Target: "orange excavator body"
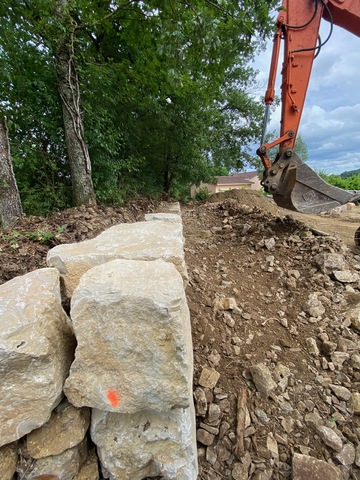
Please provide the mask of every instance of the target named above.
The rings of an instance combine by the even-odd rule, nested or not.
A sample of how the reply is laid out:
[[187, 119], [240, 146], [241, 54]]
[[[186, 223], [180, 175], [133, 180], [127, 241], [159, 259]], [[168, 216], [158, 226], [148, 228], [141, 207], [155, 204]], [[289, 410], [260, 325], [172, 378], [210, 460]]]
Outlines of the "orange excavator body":
[[[323, 45], [318, 45], [320, 24], [323, 18], [331, 22], [331, 30], [333, 24], [340, 26], [360, 37], [360, 0], [284, 0], [277, 18], [277, 29], [275, 35], [267, 90], [265, 96], [266, 112], [261, 145], [257, 151], [264, 165], [264, 174], [262, 182], [265, 191], [272, 194], [275, 201], [279, 206], [306, 213], [318, 213], [352, 201], [358, 200], [360, 196], [327, 184], [309, 167], [301, 161], [294, 151], [294, 147], [304, 106], [314, 58]], [[284, 59], [282, 67], [281, 102], [282, 107], [280, 136], [274, 142], [264, 143], [269, 109], [275, 98], [275, 82], [279, 58], [280, 44], [284, 41]], [[274, 162], [269, 161], [268, 151], [278, 144], [279, 152]]]

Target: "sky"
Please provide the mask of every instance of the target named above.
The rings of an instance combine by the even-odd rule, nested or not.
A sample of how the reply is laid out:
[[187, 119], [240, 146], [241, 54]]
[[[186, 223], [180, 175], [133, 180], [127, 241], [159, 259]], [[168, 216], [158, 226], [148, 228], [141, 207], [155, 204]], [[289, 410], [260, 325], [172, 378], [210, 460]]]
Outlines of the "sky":
[[[309, 157], [307, 163], [313, 170], [338, 174], [346, 171], [360, 168], [360, 38], [338, 27], [334, 26], [333, 34], [327, 43], [323, 46], [319, 55], [314, 61], [313, 68], [300, 126], [299, 133], [308, 147]], [[267, 49], [257, 57], [254, 66], [259, 72], [257, 79], [264, 89], [263, 96], [266, 89], [273, 41], [269, 41]], [[281, 111], [279, 106], [273, 113], [267, 131], [279, 131]], [[321, 27], [320, 34], [323, 41], [327, 38], [330, 26], [329, 22], [323, 21]], [[280, 71], [276, 89], [276, 94], [280, 97]], [[282, 63], [282, 55], [279, 63]]]

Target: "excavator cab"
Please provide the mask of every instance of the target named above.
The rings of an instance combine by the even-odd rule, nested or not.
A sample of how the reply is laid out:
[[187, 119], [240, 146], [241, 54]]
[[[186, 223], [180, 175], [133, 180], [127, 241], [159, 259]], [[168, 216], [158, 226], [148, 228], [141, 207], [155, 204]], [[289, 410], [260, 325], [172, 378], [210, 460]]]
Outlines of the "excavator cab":
[[[284, 0], [278, 16], [267, 90], [265, 96], [266, 109], [261, 144], [257, 152], [264, 166], [264, 173], [262, 183], [265, 191], [273, 195], [275, 202], [281, 207], [305, 213], [319, 213], [347, 203], [360, 201], [360, 192], [354, 193], [329, 185], [316, 174], [309, 166], [302, 162], [294, 151], [294, 147], [302, 113], [314, 58], [330, 37], [333, 24], [338, 24], [360, 37], [360, 3], [349, 0]], [[282, 109], [280, 136], [275, 141], [265, 144], [265, 138], [270, 106], [273, 102], [275, 95], [275, 82], [281, 41], [284, 41], [284, 59], [282, 67], [281, 101]], [[323, 44], [319, 37], [319, 28], [322, 17], [331, 22], [330, 34]], [[268, 151], [275, 146], [279, 146], [279, 152], [274, 162], [270, 161]]]

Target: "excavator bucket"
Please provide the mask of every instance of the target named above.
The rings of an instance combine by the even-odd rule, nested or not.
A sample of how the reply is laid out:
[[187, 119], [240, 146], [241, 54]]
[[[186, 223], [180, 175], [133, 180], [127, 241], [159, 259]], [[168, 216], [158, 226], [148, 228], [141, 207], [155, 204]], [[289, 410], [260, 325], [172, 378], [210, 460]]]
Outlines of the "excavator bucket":
[[277, 205], [283, 208], [305, 213], [317, 214], [350, 202], [357, 202], [360, 198], [360, 192], [355, 193], [343, 190], [337, 187], [330, 185], [323, 180], [307, 165], [301, 162], [298, 156], [291, 150], [287, 150], [276, 160], [267, 174], [263, 184], [269, 186], [268, 191], [273, 193], [273, 198]]

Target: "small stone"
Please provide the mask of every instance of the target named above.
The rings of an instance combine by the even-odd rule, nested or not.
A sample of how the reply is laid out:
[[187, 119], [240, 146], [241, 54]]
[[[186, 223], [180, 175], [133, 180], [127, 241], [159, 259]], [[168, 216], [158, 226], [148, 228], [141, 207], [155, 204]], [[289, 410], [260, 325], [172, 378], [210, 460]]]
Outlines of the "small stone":
[[355, 392], [352, 394], [351, 405], [354, 411], [354, 414], [359, 415], [360, 415], [360, 393]]
[[331, 354], [331, 358], [332, 362], [337, 368], [341, 368], [344, 362], [349, 358], [349, 354], [345, 352], [340, 352], [336, 351]]
[[204, 367], [202, 370], [199, 380], [199, 385], [209, 388], [214, 388], [216, 385], [220, 377], [220, 373], [216, 371], [216, 370], [212, 368]]
[[247, 450], [242, 458], [242, 463], [235, 463], [232, 470], [232, 476], [233, 480], [248, 480], [249, 477], [248, 472], [249, 474], [249, 469], [251, 465], [251, 458], [250, 454]]
[[317, 427], [321, 425], [322, 423], [322, 419], [319, 414], [315, 412], [311, 412], [311, 413], [306, 414], [304, 419], [305, 419], [306, 424], [312, 427]]
[[194, 392], [195, 405], [196, 409], [196, 414], [199, 416], [205, 417], [206, 416], [207, 408], [207, 401], [206, 396], [204, 391], [201, 387], [197, 387]]
[[233, 346], [234, 354], [235, 356], [239, 356], [241, 352], [241, 348], [237, 345], [235, 345]]
[[272, 237], [268, 239], [265, 239], [264, 243], [265, 247], [269, 250], [273, 248], [274, 248], [274, 247], [276, 243], [275, 239]]
[[323, 426], [319, 426], [318, 425], [317, 430], [320, 436], [326, 445], [327, 445], [337, 452], [341, 451], [343, 446], [342, 441], [338, 434], [333, 430], [330, 428]]
[[203, 422], [202, 421], [198, 427], [204, 430], [205, 430], [215, 436], [216, 436], [219, 434], [219, 430], [217, 427], [209, 425]]
[[299, 278], [300, 280], [301, 275], [299, 271], [300, 270], [289, 270], [288, 273], [289, 276], [294, 278], [298, 280]]
[[321, 350], [323, 354], [328, 355], [330, 355], [336, 351], [337, 345], [335, 342], [325, 340], [322, 344], [321, 346]]
[[215, 448], [211, 446], [209, 446], [206, 450], [206, 461], [212, 465], [214, 465], [216, 462], [218, 458], [217, 457], [217, 453]]
[[360, 444], [358, 445], [357, 445], [355, 453], [355, 463], [359, 468], [360, 466]]
[[281, 325], [285, 328], [288, 328], [288, 320], [285, 318], [281, 318], [280, 321]]
[[351, 324], [356, 330], [360, 331], [360, 306], [355, 307], [357, 308], [352, 309], [347, 312], [346, 317], [350, 320]]
[[293, 431], [294, 424], [294, 420], [290, 417], [286, 417], [288, 418], [284, 418], [281, 422], [281, 424], [285, 432], [289, 434]]
[[340, 470], [326, 462], [307, 455], [303, 455], [295, 453], [293, 457], [292, 468], [292, 480], [304, 480], [308, 479], [315, 480], [342, 480], [342, 475]]
[[251, 478], [251, 480], [271, 480], [272, 478], [273, 471], [271, 470], [267, 470], [263, 471], [257, 470], [253, 475]]
[[341, 283], [347, 284], [348, 283], [355, 283], [360, 280], [358, 279], [360, 278], [358, 274], [357, 273], [353, 273], [349, 271], [345, 270], [337, 270], [339, 271], [334, 271], [333, 274], [334, 278]]
[[335, 458], [343, 465], [352, 465], [355, 461], [355, 449], [353, 445], [349, 443], [345, 445], [344, 445], [343, 449], [339, 452], [334, 455]]
[[308, 298], [308, 300], [303, 307], [303, 310], [311, 317], [320, 318], [325, 312], [325, 308], [319, 299], [317, 293], [311, 293]]
[[270, 419], [264, 411], [260, 409], [256, 409], [255, 412], [255, 413], [257, 417], [260, 421], [261, 423], [265, 425], [265, 424], [269, 423]]
[[345, 265], [345, 260], [344, 256], [338, 253], [320, 253], [314, 257], [313, 261], [315, 265], [319, 268], [322, 273], [327, 274], [332, 274], [335, 270], [339, 271], [344, 269]]
[[208, 421], [211, 425], [212, 424], [219, 421], [221, 416], [221, 410], [218, 404], [211, 403], [209, 407], [208, 417]]
[[249, 370], [252, 376], [253, 381], [256, 387], [260, 394], [263, 398], [267, 398], [270, 394], [276, 388], [276, 384], [272, 378], [270, 371], [266, 365], [262, 363], [263, 364], [258, 364], [250, 367]]
[[351, 357], [351, 365], [354, 369], [359, 370], [360, 370], [360, 355], [358, 354], [353, 354]]
[[204, 445], [209, 446], [213, 444], [215, 437], [214, 435], [203, 429], [198, 429], [197, 432], [197, 440]]
[[221, 358], [220, 354], [216, 353], [215, 353], [208, 355], [208, 360], [213, 367], [217, 367], [220, 363]]
[[339, 398], [341, 400], [349, 401], [351, 397], [351, 392], [346, 388], [342, 386], [334, 385], [329, 385], [329, 386], [338, 399]]
[[222, 298], [217, 298], [214, 303], [214, 309], [217, 310], [233, 310], [237, 308], [237, 304], [235, 298], [231, 297], [229, 298], [220, 297]]
[[222, 422], [220, 426], [219, 433], [219, 437], [222, 438], [223, 438], [226, 433], [230, 428], [230, 424], [227, 422]]
[[310, 354], [317, 356], [319, 355], [319, 350], [315, 339], [311, 337], [310, 337], [305, 340], [306, 342], [307, 347]]
[[270, 432], [267, 437], [267, 448], [271, 453], [273, 458], [274, 457], [278, 457], [279, 454], [277, 441], [275, 439], [272, 433]]

